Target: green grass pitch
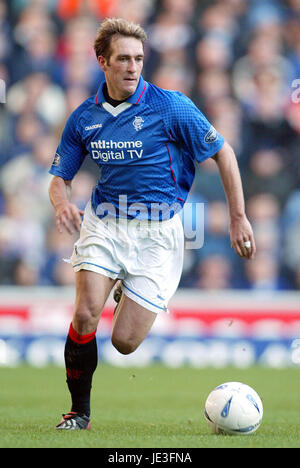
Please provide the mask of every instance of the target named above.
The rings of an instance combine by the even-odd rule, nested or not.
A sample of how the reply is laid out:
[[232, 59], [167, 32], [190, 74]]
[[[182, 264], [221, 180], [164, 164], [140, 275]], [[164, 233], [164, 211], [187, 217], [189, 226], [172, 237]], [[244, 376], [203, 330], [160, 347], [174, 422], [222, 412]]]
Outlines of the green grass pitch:
[[[11, 368], [0, 368], [0, 448], [6, 448], [148, 448], [293, 448], [300, 447], [300, 379], [299, 368], [275, 369], [256, 367], [244, 369], [230, 368], [215, 369], [211, 368], [199, 369], [187, 367], [172, 369], [157, 365], [141, 368], [121, 368], [99, 365], [95, 374], [93, 383], [91, 431], [81, 431], [62, 432], [53, 430], [61, 417], [61, 413], [70, 410], [70, 401], [65, 382], [64, 369], [55, 366], [38, 369], [26, 366]], [[264, 405], [264, 415], [262, 424], [255, 434], [245, 436], [235, 436], [213, 435], [208, 427], [203, 414], [204, 402], [209, 392], [216, 386], [226, 381], [241, 381], [255, 388], [261, 397]]]

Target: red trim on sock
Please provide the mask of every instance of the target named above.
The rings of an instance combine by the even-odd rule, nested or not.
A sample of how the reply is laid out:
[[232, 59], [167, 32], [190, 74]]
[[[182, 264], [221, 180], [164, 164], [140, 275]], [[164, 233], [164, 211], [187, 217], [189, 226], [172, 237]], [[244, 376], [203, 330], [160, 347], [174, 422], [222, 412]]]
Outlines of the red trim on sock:
[[78, 334], [74, 329], [71, 322], [69, 330], [69, 336], [71, 339], [73, 341], [78, 344], [85, 344], [93, 340], [95, 336], [97, 329], [93, 332], [89, 334], [83, 335]]

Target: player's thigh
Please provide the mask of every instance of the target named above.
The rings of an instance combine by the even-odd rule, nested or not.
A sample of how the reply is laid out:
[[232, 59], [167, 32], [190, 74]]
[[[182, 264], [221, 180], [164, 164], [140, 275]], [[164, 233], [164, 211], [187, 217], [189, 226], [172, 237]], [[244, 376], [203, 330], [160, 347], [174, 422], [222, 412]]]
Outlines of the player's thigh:
[[76, 296], [73, 320], [73, 324], [77, 332], [81, 334], [93, 333], [98, 324], [102, 310], [109, 295], [116, 281], [107, 276], [83, 269], [75, 273]]
[[145, 308], [128, 297], [123, 293], [116, 317], [115, 318], [112, 334], [112, 343], [121, 353], [128, 354], [132, 352], [143, 342], [150, 330], [157, 316], [157, 314]]

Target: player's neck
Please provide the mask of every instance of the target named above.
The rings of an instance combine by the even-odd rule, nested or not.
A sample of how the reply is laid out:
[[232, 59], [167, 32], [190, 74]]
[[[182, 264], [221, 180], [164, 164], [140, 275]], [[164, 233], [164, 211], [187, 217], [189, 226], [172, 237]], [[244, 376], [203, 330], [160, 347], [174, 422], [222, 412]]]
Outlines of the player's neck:
[[120, 104], [126, 101], [126, 99], [121, 100], [117, 100], [110, 97], [108, 91], [106, 83], [105, 83], [103, 87], [103, 94], [107, 102], [114, 107], [116, 107]]

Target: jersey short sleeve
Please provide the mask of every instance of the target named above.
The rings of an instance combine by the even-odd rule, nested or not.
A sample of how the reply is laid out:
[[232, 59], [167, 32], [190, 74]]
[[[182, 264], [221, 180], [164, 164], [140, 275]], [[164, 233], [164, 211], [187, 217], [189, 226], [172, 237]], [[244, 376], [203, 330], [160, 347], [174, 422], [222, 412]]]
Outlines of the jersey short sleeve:
[[62, 134], [60, 142], [57, 148], [55, 156], [51, 167], [49, 171], [52, 175], [60, 176], [65, 180], [72, 180], [80, 168], [86, 155], [86, 151], [82, 142], [78, 128], [79, 109], [78, 109], [72, 113], [68, 119]]
[[180, 93], [176, 93], [173, 100], [173, 128], [174, 134], [173, 136], [177, 141], [196, 161], [201, 162], [217, 153], [222, 147], [224, 143], [224, 139], [211, 124], [203, 114], [189, 98]]

